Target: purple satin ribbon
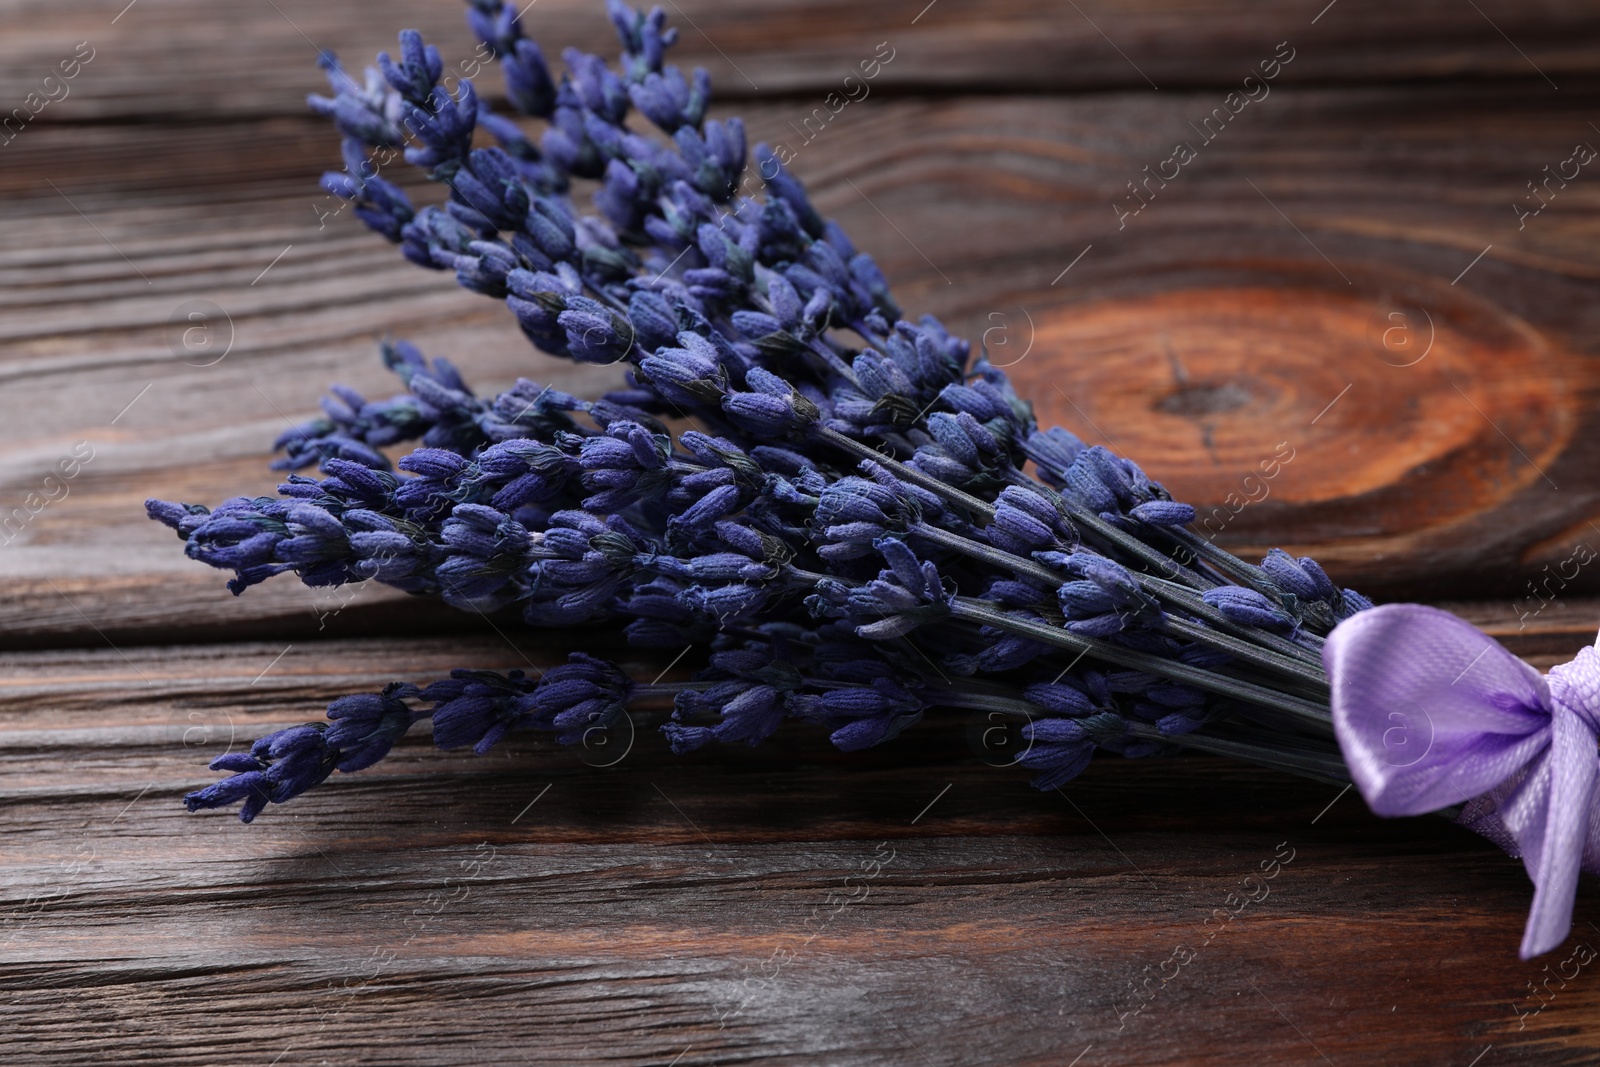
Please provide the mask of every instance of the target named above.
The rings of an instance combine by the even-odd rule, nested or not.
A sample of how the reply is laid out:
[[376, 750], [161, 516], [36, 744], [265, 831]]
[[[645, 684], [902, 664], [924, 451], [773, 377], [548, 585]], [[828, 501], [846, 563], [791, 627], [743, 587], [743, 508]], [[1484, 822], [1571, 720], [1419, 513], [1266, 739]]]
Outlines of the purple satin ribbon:
[[1558, 947], [1568, 935], [1580, 869], [1600, 875], [1600, 792], [1596, 788], [1600, 759], [1600, 652], [1589, 646], [1544, 677], [1483, 632], [1447, 612], [1420, 605], [1397, 603], [1360, 612], [1333, 629], [1322, 655], [1332, 683], [1332, 718], [1345, 761], [1368, 806], [1379, 816], [1409, 816], [1465, 804], [1460, 820], [1522, 860], [1536, 888], [1519, 954], [1525, 960]]

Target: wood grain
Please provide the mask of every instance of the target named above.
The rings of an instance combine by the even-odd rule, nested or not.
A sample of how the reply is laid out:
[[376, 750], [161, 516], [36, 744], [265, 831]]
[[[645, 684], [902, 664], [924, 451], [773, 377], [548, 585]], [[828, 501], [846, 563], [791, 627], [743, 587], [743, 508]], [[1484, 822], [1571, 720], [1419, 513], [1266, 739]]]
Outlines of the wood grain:
[[[683, 34], [673, 62], [710, 69], [723, 100], [789, 94], [821, 98], [887, 40], [895, 56], [873, 83], [882, 92], [1045, 92], [1117, 88], [1174, 90], [1237, 84], [1286, 39], [1298, 52], [1284, 78], [1307, 84], [1484, 78], [1534, 82], [1566, 91], [1595, 72], [1600, 15], [1585, 4], [1545, 0], [1539, 2], [1424, 0], [1399, 6], [1379, 0], [1344, 0], [1318, 17], [1325, 4], [1280, 0], [1248, 6], [1190, 0], [1073, 3], [1068, 0], [945, 0], [863, 4], [836, 0], [687, 0], [663, 5]], [[357, 71], [380, 50], [394, 51], [397, 28], [417, 27], [439, 48], [448, 68], [459, 71], [475, 52], [457, 0], [403, 0], [356, 6], [293, 0], [235, 4], [221, 26], [206, 0], [142, 0], [118, 17], [122, 4], [87, 0], [18, 0], [0, 14], [0, 103], [37, 109], [37, 123], [161, 118], [170, 120], [302, 114], [305, 93], [321, 89], [314, 67], [319, 49], [330, 49]], [[542, 0], [526, 14], [527, 27], [554, 63], [568, 44], [610, 56], [617, 46], [600, 4], [589, 0]], [[59, 102], [26, 105], [26, 98], [83, 41], [95, 51]]]
[[[410, 739], [387, 761], [241, 826], [227, 814], [186, 815], [177, 794], [210, 779], [203, 761], [267, 729], [300, 721], [333, 695], [469, 663], [520, 667], [521, 657], [494, 638], [311, 642], [285, 654], [272, 642], [0, 656], [0, 748], [8, 783], [1, 854], [0, 1047], [9, 1062], [312, 1062], [367, 1063], [594, 1062], [717, 1064], [760, 1059], [862, 1063], [1066, 1063], [1092, 1044], [1082, 1063], [1235, 1064], [1243, 1034], [1253, 1057], [1281, 1063], [1464, 1064], [1492, 1043], [1495, 1063], [1582, 1064], [1600, 1051], [1600, 987], [1586, 970], [1536, 1014], [1526, 986], [1542, 969], [1514, 958], [1529, 887], [1519, 866], [1476, 837], [1435, 819], [1377, 822], [1353, 796], [1218, 760], [1099, 761], [1063, 795], [1034, 793], [1019, 774], [971, 759], [960, 720], [939, 720], [873, 753], [842, 756], [802, 730], [768, 746], [673, 758], [648, 730], [618, 766], [601, 772], [529, 738], [483, 758], [446, 754]], [[1262, 899], [1212, 939], [1203, 921], [1286, 843], [1295, 852]], [[1179, 944], [1196, 954], [1139, 1014], [1120, 1019], [1146, 966], [1170, 976]], [[1594, 897], [1582, 893], [1574, 942], [1596, 943]]]
[[[856, 1064], [1593, 1064], [1600, 1056], [1600, 987], [1591, 967], [1534, 995], [1579, 942], [1600, 946], [1594, 882], [1581, 885], [1573, 942], [1533, 964], [1514, 956], [1531, 889], [1519, 863], [1440, 819], [1376, 821], [1356, 797], [1214, 758], [1097, 762], [1062, 794], [1037, 794], [1018, 773], [974, 759], [964, 718], [941, 715], [878, 751], [844, 756], [801, 729], [765, 746], [670, 757], [646, 720], [623, 761], [603, 771], [531, 737], [476, 759], [407, 738], [387, 761], [241, 826], [226, 813], [185, 814], [178, 797], [215, 777], [204, 763], [266, 731], [316, 717], [330, 698], [461, 667], [546, 668], [572, 648], [611, 649], [604, 632], [536, 633], [372, 587], [333, 597], [275, 581], [235, 599], [139, 506], [148, 494], [202, 502], [272, 490], [265, 445], [334, 379], [386, 396], [375, 341], [388, 332], [455, 359], [486, 390], [524, 375], [592, 395], [608, 377], [532, 353], [501, 308], [404, 264], [316, 190], [335, 145], [303, 109], [317, 47], [360, 65], [402, 25], [420, 26], [454, 64], [472, 54], [457, 2], [323, 3], [30, 2], [0, 12], [0, 117], [82, 40], [96, 57], [0, 154], [0, 517], [11, 514], [80, 441], [95, 456], [0, 553], [0, 1058], [6, 1063], [732, 1064], [762, 1060]], [[1596, 441], [1600, 188], [1587, 167], [1520, 226], [1514, 206], [1581, 141], [1600, 143], [1595, 9], [1551, 0], [1214, 4], [1187, 0], [694, 3], [665, 5], [685, 33], [677, 61], [705, 64], [755, 137], [787, 143], [818, 204], [881, 260], [907, 310], [935, 312], [1006, 364], [1042, 418], [1135, 457], [1209, 518], [1220, 542], [1246, 553], [1280, 542], [1321, 557], [1339, 579], [1383, 596], [1438, 599], [1544, 670], [1594, 640], [1600, 579], [1562, 566], [1600, 534]], [[542, 0], [527, 16], [542, 41], [611, 50], [598, 3]], [[803, 125], [848, 69], [886, 39], [896, 51], [871, 91], [807, 141]], [[1212, 138], [1197, 128], [1282, 40], [1296, 50], [1266, 98], [1240, 108]], [[1204, 924], [1283, 843], [1295, 858], [1220, 936]], [[197, 300], [216, 305], [204, 367], [175, 342]], [[1168, 181], [1129, 189], [1190, 141], [1197, 156]], [[1154, 974], [1159, 994], [1135, 1016], [1133, 990]]]
[[[1594, 312], [1596, 192], [1580, 177], [1519, 232], [1511, 204], [1519, 185], [1581, 136], [1589, 95], [1551, 102], [1535, 87], [1278, 91], [1246, 112], [1122, 229], [1111, 206], [1118, 190], [1214, 100], [1211, 94], [1107, 94], [1064, 105], [1036, 98], [866, 101], [809, 145], [798, 143], [787, 104], [746, 108], [756, 136], [796, 140], [795, 164], [823, 206], [881, 258], [908, 309], [931, 310], [988, 347], [1050, 422], [1135, 457], [1209, 519], [1222, 544], [1252, 554], [1278, 542], [1323, 560], [1341, 580], [1379, 595], [1513, 596], [1596, 534]], [[237, 601], [220, 594], [221, 576], [182, 559], [169, 534], [141, 517], [144, 495], [214, 503], [231, 494], [271, 492], [265, 443], [310, 410], [322, 383], [339, 379], [378, 396], [395, 389], [376, 359], [376, 339], [388, 331], [455, 358], [483, 388], [502, 388], [520, 373], [592, 396], [612, 379], [530, 351], [503, 309], [407, 264], [345, 217], [318, 227], [312, 178], [332, 147], [312, 121], [283, 119], [210, 127], [43, 129], [14, 146], [21, 168], [5, 172], [11, 242], [0, 262], [0, 363], [9, 414], [0, 429], [0, 481], [11, 510], [80, 439], [97, 449], [65, 500], [47, 507], [0, 554], [13, 595], [0, 605], [3, 641], [45, 642], [197, 637], [214, 625], [244, 634], [316, 632], [318, 608], [300, 588], [272, 583]], [[173, 315], [197, 299], [221, 308], [216, 344], [231, 336], [227, 357], [209, 367], [175, 359]], [[346, 621], [432, 626], [441, 614], [371, 589]], [[1424, 322], [1433, 346], [1415, 366], [1383, 338], [1423, 340]], [[1260, 471], [1283, 445], [1294, 458], [1269, 480]], [[1565, 593], [1596, 590], [1595, 573], [1580, 572]]]

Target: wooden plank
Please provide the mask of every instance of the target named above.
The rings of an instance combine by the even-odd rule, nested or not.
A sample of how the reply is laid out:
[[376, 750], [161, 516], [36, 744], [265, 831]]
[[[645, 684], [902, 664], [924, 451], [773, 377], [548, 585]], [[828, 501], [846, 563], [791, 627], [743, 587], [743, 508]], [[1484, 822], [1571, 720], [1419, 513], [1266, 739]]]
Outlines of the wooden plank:
[[[522, 660], [496, 638], [312, 642], [281, 657], [277, 642], [0, 655], [0, 750], [9, 789], [0, 822], [0, 1053], [12, 1064], [281, 1062], [534, 1063], [722, 1064], [762, 1059], [844, 1063], [1195, 1064], [1236, 1064], [1241, 1049], [1272, 1063], [1468, 1064], [1491, 1044], [1493, 1064], [1591, 1064], [1600, 1048], [1600, 990], [1589, 968], [1538, 1001], [1528, 990], [1573, 949], [1527, 964], [1514, 957], [1530, 889], [1520, 866], [1474, 836], [1435, 819], [1375, 821], [1354, 796], [1215, 759], [1100, 760], [1062, 796], [1031, 791], [1020, 774], [973, 761], [959, 720], [931, 722], [881, 749], [845, 757], [802, 730], [755, 750], [737, 747], [676, 760], [648, 731], [613, 770], [594, 770], [534, 739], [516, 738], [487, 758], [443, 754], [409, 738], [388, 761], [240, 826], [230, 815], [183, 813], [177, 795], [210, 779], [203, 761], [263, 730], [303, 720], [334, 695], [465, 663], [509, 668]], [[1268, 891], [1213, 938], [1205, 921], [1265, 862], [1293, 851]], [[1573, 944], [1600, 942], [1593, 882], [1584, 882]], [[1152, 974], [1148, 1006], [1132, 1016], [1130, 988]]]
[[[398, 676], [425, 682], [456, 666], [547, 668], [569, 647], [609, 648], [593, 631], [551, 637], [370, 587], [329, 596], [278, 581], [236, 600], [139, 512], [145, 494], [204, 501], [271, 488], [264, 445], [332, 379], [388, 392], [372, 343], [388, 330], [455, 357], [487, 389], [524, 374], [591, 395], [606, 375], [532, 355], [500, 309], [408, 266], [345, 217], [320, 226], [315, 174], [335, 160], [327, 133], [303, 114], [318, 46], [360, 64], [402, 25], [421, 25], [453, 64], [472, 54], [456, 3], [232, 5], [225, 24], [196, 0], [34, 1], [0, 11], [0, 105], [18, 106], [78, 40], [96, 49], [79, 77], [5, 148], [0, 193], [0, 515], [11, 511], [79, 441], [95, 449], [69, 489], [0, 549], [0, 642], [0, 691], [0, 1056], [7, 1064], [294, 1062], [723, 1064], [761, 1059], [853, 1063], [1236, 1063], [1583, 1064], [1600, 1052], [1600, 988], [1570, 953], [1600, 937], [1593, 880], [1581, 885], [1573, 941], [1540, 962], [1514, 958], [1530, 890], [1520, 864], [1440, 819], [1375, 821], [1356, 797], [1213, 758], [1097, 762], [1059, 797], [973, 759], [963, 717], [939, 716], [879, 751], [845, 756], [798, 728], [765, 745], [672, 758], [648, 725], [614, 768], [524, 737], [480, 760], [407, 739], [387, 761], [241, 827], [226, 813], [184, 814], [180, 793], [211, 780], [208, 758]], [[1512, 207], [1590, 131], [1598, 15], [1588, 4], [1320, 1], [1240, 9], [1181, 0], [746, 5], [698, 0], [680, 9], [682, 64], [705, 63], [760, 137], [788, 142], [819, 203], [883, 261], [905, 303], [986, 341], [1050, 421], [1126, 451], [1206, 511], [1222, 542], [1247, 551], [1283, 539], [1378, 594], [1474, 597], [1448, 605], [1542, 669], [1591, 642], [1600, 605], [1589, 569], [1567, 570], [1595, 528], [1596, 202], [1584, 171], [1520, 229]], [[598, 4], [545, 0], [528, 14], [545, 43], [611, 49]], [[870, 97], [805, 139], [823, 96], [884, 39], [896, 49]], [[1296, 51], [1267, 98], [1230, 115], [1223, 95], [1285, 39]], [[173, 350], [196, 300], [218, 306], [219, 363]], [[1286, 847], [1295, 858], [1219, 936], [1205, 922]], [[1190, 140], [1198, 158], [1132, 200], [1128, 186]], [[1193, 126], [1223, 106], [1214, 143]]]
[[[775, 0], [756, 6], [731, 0], [688, 0], [665, 7], [683, 36], [673, 60], [710, 69], [723, 99], [798, 94], [821, 97], [887, 43], [893, 57], [872, 82], [883, 92], [1148, 90], [1236, 85], [1287, 40], [1296, 54], [1283, 79], [1306, 84], [1481, 78], [1522, 80], [1569, 89], [1596, 69], [1600, 12], [1571, 0], [1385, 3], [1381, 0], [1338, 0], [1337, 5], [1284, 0], [1242, 8], [1217, 2], [1146, 0], [1117, 4], [1061, 0], [941, 0], [901, 3]], [[206, 0], [138, 0], [127, 6], [95, 0], [26, 0], [0, 11], [0, 102], [38, 124], [116, 119], [159, 120], [302, 114], [305, 94], [322, 88], [314, 65], [319, 49], [333, 49], [356, 71], [394, 43], [402, 27], [420, 28], [455, 72], [472, 61], [476, 44], [465, 29], [460, 2], [425, 0], [330, 5], [309, 0], [234, 5], [220, 24]], [[610, 56], [617, 46], [598, 0], [541, 0], [526, 21], [553, 63], [569, 44]], [[76, 55], [92, 56], [64, 86], [43, 80]]]
[[[869, 100], [806, 145], [793, 133], [804, 113], [785, 103], [746, 108], [755, 136], [793, 140], [794, 164], [821, 204], [882, 260], [908, 310], [933, 312], [993, 350], [1046, 421], [1127, 452], [1204, 512], [1227, 546], [1254, 553], [1277, 541], [1321, 558], [1341, 580], [1381, 595], [1531, 598], [1530, 580], [1566, 597], [1597, 588], [1592, 571], [1569, 562], [1600, 524], [1596, 477], [1596, 189], [1580, 176], [1520, 230], [1511, 205], [1526, 183], [1584, 139], [1593, 96], [1530, 87], [1281, 90], [1243, 112], [1121, 229], [1112, 203], [1215, 103], [1216, 93], [1106, 94], [1071, 104], [1031, 97], [939, 101]], [[593, 396], [614, 378], [532, 353], [503, 310], [405, 262], [346, 216], [319, 222], [313, 176], [332, 159], [328, 136], [309, 119], [204, 126], [36, 129], [0, 176], [9, 246], [0, 257], [0, 368], [7, 416], [0, 423], [0, 511], [10, 512], [80, 440], [97, 450], [69, 491], [0, 552], [9, 595], [0, 607], [0, 634], [16, 644], [137, 640], [316, 632], [316, 608], [294, 584], [270, 583], [237, 601], [140, 511], [147, 494], [214, 504], [230, 494], [271, 492], [265, 445], [335, 379], [380, 396], [395, 390], [373, 343], [387, 331], [456, 358], [483, 388], [502, 388], [520, 374]], [[209, 300], [231, 318], [233, 348], [220, 363], [198, 367], [175, 358], [173, 316], [194, 300]], [[399, 599], [371, 590], [380, 625], [434, 625], [441, 613], [389, 614]], [[1417, 366], [1383, 342], [1420, 337], [1430, 321], [1435, 344]], [[1260, 474], [1283, 445], [1294, 453], [1274, 480]]]

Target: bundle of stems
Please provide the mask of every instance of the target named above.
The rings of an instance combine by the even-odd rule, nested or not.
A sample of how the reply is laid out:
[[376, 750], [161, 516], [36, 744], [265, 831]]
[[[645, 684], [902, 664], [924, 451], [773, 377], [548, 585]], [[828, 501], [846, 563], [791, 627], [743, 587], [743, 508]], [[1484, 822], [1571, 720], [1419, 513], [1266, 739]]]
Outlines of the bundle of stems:
[[[215, 508], [149, 500], [148, 514], [177, 530], [190, 557], [234, 573], [233, 592], [287, 571], [313, 587], [374, 580], [472, 612], [515, 612], [535, 627], [620, 626], [632, 645], [670, 656], [694, 648], [705, 666], [686, 681], [643, 683], [587, 653], [539, 676], [464, 669], [422, 688], [407, 682], [333, 701], [325, 720], [277, 732], [212, 764], [230, 776], [185, 798], [191, 810], [239, 804], [245, 821], [341, 772], [369, 767], [420, 719], [430, 718], [437, 744], [486, 751], [512, 729], [546, 730], [564, 744], [583, 744], [643, 704], [673, 704], [662, 730], [675, 751], [769, 738], [786, 719], [822, 726], [844, 751], [885, 743], [935, 708], [966, 709], [1020, 723], [1021, 763], [1046, 790], [1072, 779], [1099, 749], [1133, 758], [1198, 749], [1332, 782], [1350, 781], [1333, 733], [1320, 647], [1331, 627], [1371, 604], [1334, 584], [1314, 561], [1275, 550], [1256, 566], [1228, 554], [1189, 528], [1195, 514], [1129, 460], [1037, 423], [1002, 371], [931, 317], [904, 318], [874, 260], [816, 211], [778, 153], [758, 144], [750, 158], [739, 119], [708, 119], [709, 77], [664, 63], [676, 35], [662, 14], [609, 4], [623, 50], [617, 66], [569, 48], [558, 80], [507, 4], [470, 0], [467, 20], [500, 64], [518, 122], [495, 113], [467, 80], [447, 92], [441, 55], [412, 30], [358, 82], [325, 55], [333, 95], [310, 101], [340, 132], [345, 167], [322, 184], [419, 267], [452, 271], [461, 286], [504, 302], [531, 342], [549, 354], [617, 368], [616, 389], [588, 400], [523, 379], [494, 396], [477, 395], [448, 361], [387, 341], [382, 354], [407, 391], [377, 402], [335, 385], [319, 416], [280, 437], [280, 470], [320, 467], [321, 479], [290, 472], [277, 497], [233, 498]], [[419, 208], [380, 172], [401, 159], [446, 188], [442, 204]], [[421, 441], [393, 465], [381, 449]]]

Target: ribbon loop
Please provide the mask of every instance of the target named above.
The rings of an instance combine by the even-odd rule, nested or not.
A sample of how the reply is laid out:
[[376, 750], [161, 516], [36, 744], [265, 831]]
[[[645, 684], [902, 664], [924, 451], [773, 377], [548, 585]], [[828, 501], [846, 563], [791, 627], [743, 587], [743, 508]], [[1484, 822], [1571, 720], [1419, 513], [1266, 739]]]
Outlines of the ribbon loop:
[[1332, 684], [1332, 713], [1336, 733], [1353, 781], [1376, 815], [1414, 815], [1470, 802], [1468, 824], [1522, 860], [1537, 889], [1520, 951], [1524, 959], [1551, 950], [1568, 936], [1579, 868], [1600, 871], [1600, 749], [1600, 654], [1590, 647], [1546, 678], [1477, 629], [1445, 611], [1403, 603], [1365, 610], [1337, 626], [1325, 644], [1324, 659]]

